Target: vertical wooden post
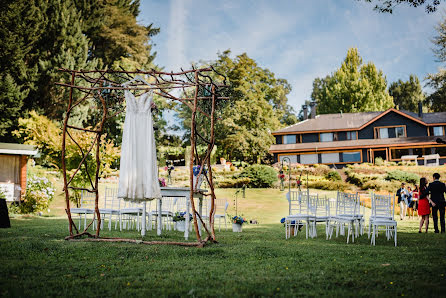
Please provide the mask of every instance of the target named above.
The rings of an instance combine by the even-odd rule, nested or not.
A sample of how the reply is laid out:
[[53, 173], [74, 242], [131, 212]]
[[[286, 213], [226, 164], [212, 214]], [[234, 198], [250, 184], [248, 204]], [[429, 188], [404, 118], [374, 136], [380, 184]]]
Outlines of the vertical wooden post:
[[[69, 224], [69, 228], [70, 236], [73, 236], [72, 226], [75, 225], [72, 219], [70, 210], [69, 191], [67, 181], [67, 173], [65, 157], [66, 143], [66, 135], [68, 120], [70, 116], [72, 103], [72, 99], [73, 87], [70, 87], [69, 97], [69, 101], [66, 115], [64, 121], [62, 136], [62, 164], [63, 174], [64, 186], [66, 206], [66, 212], [68, 216]], [[74, 86], [75, 78], [75, 73], [73, 70], [71, 73], [71, 85]]]
[[99, 180], [100, 166], [101, 164], [100, 155], [101, 137], [103, 129], [104, 124], [107, 116], [107, 108], [105, 100], [102, 97], [99, 91], [98, 92], [98, 96], [101, 101], [102, 106], [103, 110], [103, 116], [100, 124], [98, 129], [97, 130], [97, 135], [96, 158], [96, 164], [95, 187], [95, 212], [98, 219], [98, 223], [96, 233], [96, 237], [98, 238], [100, 233], [101, 225], [101, 216], [99, 210], [98, 201], [99, 203], [99, 184], [98, 186]]
[[199, 233], [195, 206], [194, 199], [194, 191], [193, 174], [193, 170], [195, 155], [194, 157], [195, 145], [195, 122], [197, 106], [198, 88], [199, 88], [198, 79], [198, 74], [195, 70], [195, 91], [193, 107], [191, 119], [191, 144], [190, 163], [189, 167], [190, 177], [190, 200], [192, 208], [192, 212], [194, 221], [194, 226], [196, 233], [198, 243], [201, 242], [200, 231]]
[[216, 86], [212, 85], [212, 101], [211, 114], [210, 137], [210, 144], [208, 144], [208, 149], [209, 153], [207, 161], [208, 167], [209, 181], [209, 185], [211, 193], [211, 208], [209, 216], [209, 220], [212, 238], [215, 242], [216, 239], [214, 226], [215, 206], [215, 200], [216, 198], [214, 188], [212, 171], [211, 164], [211, 153], [213, 149], [215, 142], [214, 128], [215, 108], [215, 87]]

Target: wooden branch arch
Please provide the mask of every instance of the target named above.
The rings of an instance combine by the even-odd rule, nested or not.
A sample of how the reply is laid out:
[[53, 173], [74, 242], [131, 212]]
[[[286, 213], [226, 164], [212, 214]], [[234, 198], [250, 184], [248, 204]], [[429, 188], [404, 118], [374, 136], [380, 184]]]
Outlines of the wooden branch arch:
[[[68, 105], [63, 123], [62, 140], [62, 164], [66, 210], [69, 223], [69, 235], [65, 240], [79, 240], [84, 236], [88, 236], [87, 241], [122, 242], [134, 242], [146, 244], [159, 244], [197, 246], [201, 247], [209, 241], [216, 242], [216, 238], [214, 226], [215, 200], [216, 199], [210, 157], [215, 144], [215, 136], [214, 132], [216, 113], [216, 101], [221, 100], [226, 100], [230, 98], [221, 96], [221, 90], [227, 87], [225, 76], [219, 73], [213, 68], [192, 69], [175, 73], [171, 72], [162, 72], [154, 70], [149, 71], [101, 70], [71, 70], [62, 68], [58, 71], [69, 73], [71, 77], [70, 83], [56, 83], [56, 85], [69, 89]], [[145, 91], [150, 90], [154, 93], [167, 99], [174, 100], [187, 105], [191, 111], [191, 149], [189, 170], [190, 176], [190, 200], [192, 211], [194, 228], [197, 239], [196, 243], [186, 242], [140, 241], [132, 239], [112, 238], [100, 238], [101, 216], [99, 209], [99, 182], [101, 159], [100, 155], [101, 137], [107, 119], [120, 113], [123, 109], [109, 115], [109, 106], [101, 93], [105, 90], [138, 90]], [[70, 189], [87, 191], [95, 194], [95, 215], [89, 225], [82, 231], [78, 229], [72, 218], [70, 210]], [[95, 95], [99, 99], [102, 110], [102, 117], [95, 127], [91, 129], [68, 124], [73, 109]], [[208, 228], [195, 208], [193, 197], [196, 187], [193, 183], [193, 164], [200, 164], [200, 171], [197, 178], [203, 175], [206, 179], [210, 189], [210, 193], [205, 195], [210, 196], [211, 204]], [[76, 144], [82, 154], [82, 159], [72, 175], [68, 176], [66, 161], [66, 144], [67, 136]], [[70, 129], [83, 131], [96, 134], [90, 147], [86, 153], [70, 133]], [[197, 132], [196, 121], [197, 113], [201, 113], [210, 120], [210, 136], [207, 140]], [[86, 170], [91, 188], [69, 186], [83, 165]], [[87, 157], [94, 148], [96, 152], [96, 173], [93, 181], [88, 172]], [[126, 86], [122, 85], [117, 79], [134, 79], [132, 75], [145, 76], [145, 82], [136, 82]], [[204, 157], [200, 157], [197, 148], [197, 136], [204, 140], [207, 146]], [[203, 111], [198, 105], [198, 100], [205, 100], [211, 103], [210, 114]], [[86, 94], [74, 103], [73, 90], [78, 90]], [[88, 230], [97, 217], [97, 229], [95, 235], [90, 234]], [[193, 97], [179, 97], [170, 90], [181, 90], [183, 95], [190, 94], [192, 89]], [[199, 219], [207, 234], [205, 238], [201, 238], [198, 225]], [[206, 96], [199, 96], [199, 89], [206, 91]], [[201, 173], [205, 165], [208, 169], [207, 174]], [[214, 82], [212, 76], [220, 78], [218, 83]]]

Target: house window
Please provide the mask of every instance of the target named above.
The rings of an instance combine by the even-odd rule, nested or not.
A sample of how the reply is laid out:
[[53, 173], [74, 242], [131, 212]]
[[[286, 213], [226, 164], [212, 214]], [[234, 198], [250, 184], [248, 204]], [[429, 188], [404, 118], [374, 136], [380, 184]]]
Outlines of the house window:
[[433, 148], [436, 154], [438, 154], [442, 157], [446, 156], [446, 146], [442, 146], [444, 147], [435, 147]]
[[355, 131], [347, 131], [346, 134], [346, 139], [349, 140], [356, 140], [357, 138], [357, 132]]
[[[297, 163], [297, 155], [281, 155], [280, 157], [279, 155], [279, 159], [281, 163], [285, 157], [290, 159], [290, 163]], [[288, 159], [286, 159], [285, 162], [288, 162]]]
[[322, 163], [332, 164], [333, 163], [339, 163], [339, 153], [324, 153], [322, 154], [321, 155]]
[[395, 127], [395, 132], [396, 138], [405, 137], [404, 131], [404, 127]]
[[318, 162], [318, 154], [303, 154], [301, 155], [300, 156], [300, 163], [303, 164], [317, 164]]
[[296, 142], [296, 135], [285, 135], [284, 138], [284, 144], [295, 144]]
[[411, 155], [409, 151], [409, 149], [391, 149], [391, 158], [394, 159], [401, 159], [402, 156], [407, 155]]
[[324, 142], [337, 141], [337, 134], [335, 133], [329, 132], [331, 133], [320, 133], [320, 142]]
[[380, 128], [379, 131], [379, 138], [383, 139], [388, 138], [389, 138], [388, 129], [389, 128]]
[[406, 131], [404, 126], [396, 126], [392, 127], [375, 127], [375, 137], [378, 138], [382, 139], [393, 138], [397, 138], [406, 137]]
[[435, 126], [437, 127], [433, 127], [433, 135], [436, 136], [442, 136], [444, 135], [444, 131], [442, 126]]
[[344, 152], [342, 153], [343, 157], [343, 162], [361, 162], [361, 152], [359, 151], [355, 152]]

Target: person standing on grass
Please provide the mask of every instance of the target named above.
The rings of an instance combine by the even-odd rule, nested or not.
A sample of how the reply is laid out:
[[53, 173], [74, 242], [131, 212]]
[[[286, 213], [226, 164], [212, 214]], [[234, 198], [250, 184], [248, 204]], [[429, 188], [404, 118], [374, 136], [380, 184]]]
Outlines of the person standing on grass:
[[444, 193], [446, 193], [446, 185], [440, 181], [440, 173], [434, 173], [433, 176], [434, 182], [430, 183], [426, 190], [425, 190], [427, 194], [430, 194], [430, 198], [432, 207], [432, 214], [434, 225], [435, 233], [439, 233], [438, 224], [438, 214], [439, 212], [441, 228], [441, 233], [445, 233], [445, 200]]
[[405, 188], [405, 183], [401, 183], [401, 188], [397, 191], [396, 195], [398, 199], [398, 204], [400, 204], [400, 218], [402, 221], [405, 217], [408, 205], [407, 202], [407, 191]]
[[410, 186], [408, 186], [407, 191], [407, 199], [408, 207], [407, 205], [408, 211], [408, 215], [409, 219], [414, 216], [413, 205], [413, 194], [412, 190]]
[[413, 192], [412, 193], [413, 210], [417, 212], [418, 217], [420, 217], [420, 215], [418, 213], [418, 206], [419, 194], [419, 190], [418, 185], [415, 185], [415, 188]]
[[418, 215], [422, 217], [421, 218], [419, 228], [419, 233], [421, 233], [422, 228], [424, 223], [425, 225], [425, 230], [426, 234], [428, 231], [429, 221], [430, 208], [429, 204], [430, 202], [429, 196], [426, 190], [427, 188], [427, 179], [423, 177], [423, 178], [420, 179], [419, 197], [418, 206]]

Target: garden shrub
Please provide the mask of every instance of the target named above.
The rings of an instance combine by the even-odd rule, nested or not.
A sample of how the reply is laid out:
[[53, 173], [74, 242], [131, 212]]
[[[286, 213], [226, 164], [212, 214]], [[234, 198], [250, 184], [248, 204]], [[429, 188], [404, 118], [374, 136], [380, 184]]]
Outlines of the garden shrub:
[[243, 186], [244, 185], [248, 185], [250, 181], [250, 178], [246, 177], [242, 177], [240, 178], [226, 178], [222, 180], [218, 181], [217, 179], [216, 184], [216, 186], [220, 188], [238, 188]]
[[383, 180], [381, 179], [376, 179], [374, 180], [370, 180], [364, 183], [361, 187], [361, 189], [366, 190], [372, 189], [378, 191], [383, 190], [391, 192], [395, 192], [400, 186], [400, 182]]
[[317, 181], [309, 181], [307, 185], [311, 188], [326, 190], [338, 190], [342, 191], [347, 190], [352, 188], [349, 184], [342, 181], [333, 181], [323, 180], [319, 180]]
[[377, 157], [376, 159], [375, 157], [375, 165], [378, 166], [382, 166], [384, 165], [384, 161], [383, 160], [381, 157]]
[[396, 180], [396, 181], [405, 182], [413, 184], [417, 184], [419, 182], [420, 178], [420, 176], [414, 173], [401, 171], [399, 170], [395, 170], [387, 173], [387, 175], [385, 179], [389, 181]]
[[248, 186], [255, 188], [267, 188], [272, 187], [273, 184], [278, 180], [277, 173], [272, 167], [264, 165], [255, 164], [248, 167], [244, 169], [239, 176], [239, 178], [246, 177], [250, 179]]
[[333, 170], [329, 172], [325, 175], [325, 177], [326, 179], [332, 181], [338, 181], [342, 180], [341, 176], [337, 171]]
[[48, 208], [50, 203], [54, 197], [55, 189], [50, 181], [46, 178], [41, 178], [36, 176], [28, 179], [26, 193], [23, 200], [19, 206], [20, 213], [24, 214], [31, 213], [35, 213], [44, 210]]
[[329, 166], [321, 164], [316, 164], [314, 165], [313, 174], [319, 176], [324, 176], [328, 174], [331, 170]]

